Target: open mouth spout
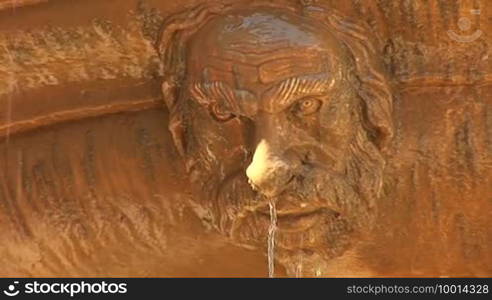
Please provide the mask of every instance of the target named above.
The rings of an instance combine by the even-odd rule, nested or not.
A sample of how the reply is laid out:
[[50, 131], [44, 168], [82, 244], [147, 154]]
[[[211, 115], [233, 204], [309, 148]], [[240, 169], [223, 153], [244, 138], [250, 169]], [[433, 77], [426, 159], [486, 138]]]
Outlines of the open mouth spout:
[[[280, 208], [275, 211], [277, 222], [277, 227], [279, 231], [288, 232], [296, 232], [305, 231], [322, 224], [327, 219], [326, 216], [329, 215], [339, 216], [339, 213], [326, 207], [310, 206], [304, 206]], [[262, 207], [257, 210], [260, 215], [265, 218], [271, 218], [271, 212], [268, 207]]]

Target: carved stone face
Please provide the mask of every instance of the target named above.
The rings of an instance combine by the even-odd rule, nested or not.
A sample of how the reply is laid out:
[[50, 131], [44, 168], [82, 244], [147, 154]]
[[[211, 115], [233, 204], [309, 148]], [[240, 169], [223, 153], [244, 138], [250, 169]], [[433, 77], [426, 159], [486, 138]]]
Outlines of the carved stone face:
[[[198, 189], [213, 212], [215, 223], [223, 231], [242, 243], [264, 245], [269, 222], [269, 202], [275, 202], [278, 218], [277, 246], [286, 257], [298, 254], [307, 255], [335, 256], [346, 250], [355, 229], [368, 222], [374, 199], [369, 194], [379, 183], [379, 152], [368, 139], [363, 123], [361, 102], [352, 85], [353, 65], [343, 45], [325, 27], [306, 18], [288, 12], [271, 9], [257, 9], [234, 12], [211, 21], [198, 31], [190, 41], [187, 57], [187, 76], [180, 96], [190, 107], [188, 122], [190, 127], [186, 151], [190, 173]], [[364, 176], [367, 171], [373, 175]]]

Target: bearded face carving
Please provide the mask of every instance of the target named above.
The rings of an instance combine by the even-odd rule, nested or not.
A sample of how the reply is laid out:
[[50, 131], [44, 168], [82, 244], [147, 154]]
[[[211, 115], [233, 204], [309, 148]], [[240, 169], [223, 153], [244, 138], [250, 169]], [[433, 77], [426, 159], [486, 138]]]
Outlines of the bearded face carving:
[[274, 202], [277, 210], [277, 247], [279, 260], [288, 264], [292, 257], [303, 256], [327, 259], [340, 255], [349, 248], [355, 235], [364, 228], [370, 228], [383, 187], [384, 151], [392, 134], [391, 109], [391, 95], [376, 58], [374, 47], [356, 24], [347, 22], [335, 14], [305, 14], [310, 8], [300, 11], [266, 7], [242, 9], [207, 6], [171, 19], [164, 28], [160, 45], [166, 74], [162, 92], [171, 115], [170, 128], [177, 147], [185, 159], [197, 201], [209, 210], [216, 228], [237, 242], [251, 246], [264, 246], [270, 219], [269, 203]]

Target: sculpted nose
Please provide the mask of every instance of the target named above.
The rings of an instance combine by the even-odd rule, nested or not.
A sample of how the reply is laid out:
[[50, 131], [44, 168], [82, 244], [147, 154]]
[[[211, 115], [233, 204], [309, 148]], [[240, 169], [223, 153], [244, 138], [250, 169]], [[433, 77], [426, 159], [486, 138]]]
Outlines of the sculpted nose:
[[246, 174], [252, 186], [267, 197], [273, 197], [281, 193], [285, 189], [288, 182], [292, 176], [291, 169], [288, 163], [275, 154], [270, 145], [263, 139], [258, 144], [255, 150], [253, 158], [251, 163], [246, 170]]

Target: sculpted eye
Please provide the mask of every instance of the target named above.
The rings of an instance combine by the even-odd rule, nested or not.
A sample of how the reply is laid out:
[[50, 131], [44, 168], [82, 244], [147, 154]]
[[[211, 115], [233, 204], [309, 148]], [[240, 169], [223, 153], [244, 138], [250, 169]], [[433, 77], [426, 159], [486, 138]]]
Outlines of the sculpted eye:
[[321, 101], [315, 98], [303, 98], [295, 103], [294, 110], [295, 113], [302, 115], [309, 115], [314, 113], [318, 111], [321, 105]]
[[217, 120], [221, 122], [225, 122], [230, 120], [234, 118], [235, 116], [231, 111], [217, 103], [216, 103], [211, 106], [211, 113], [213, 117]]

